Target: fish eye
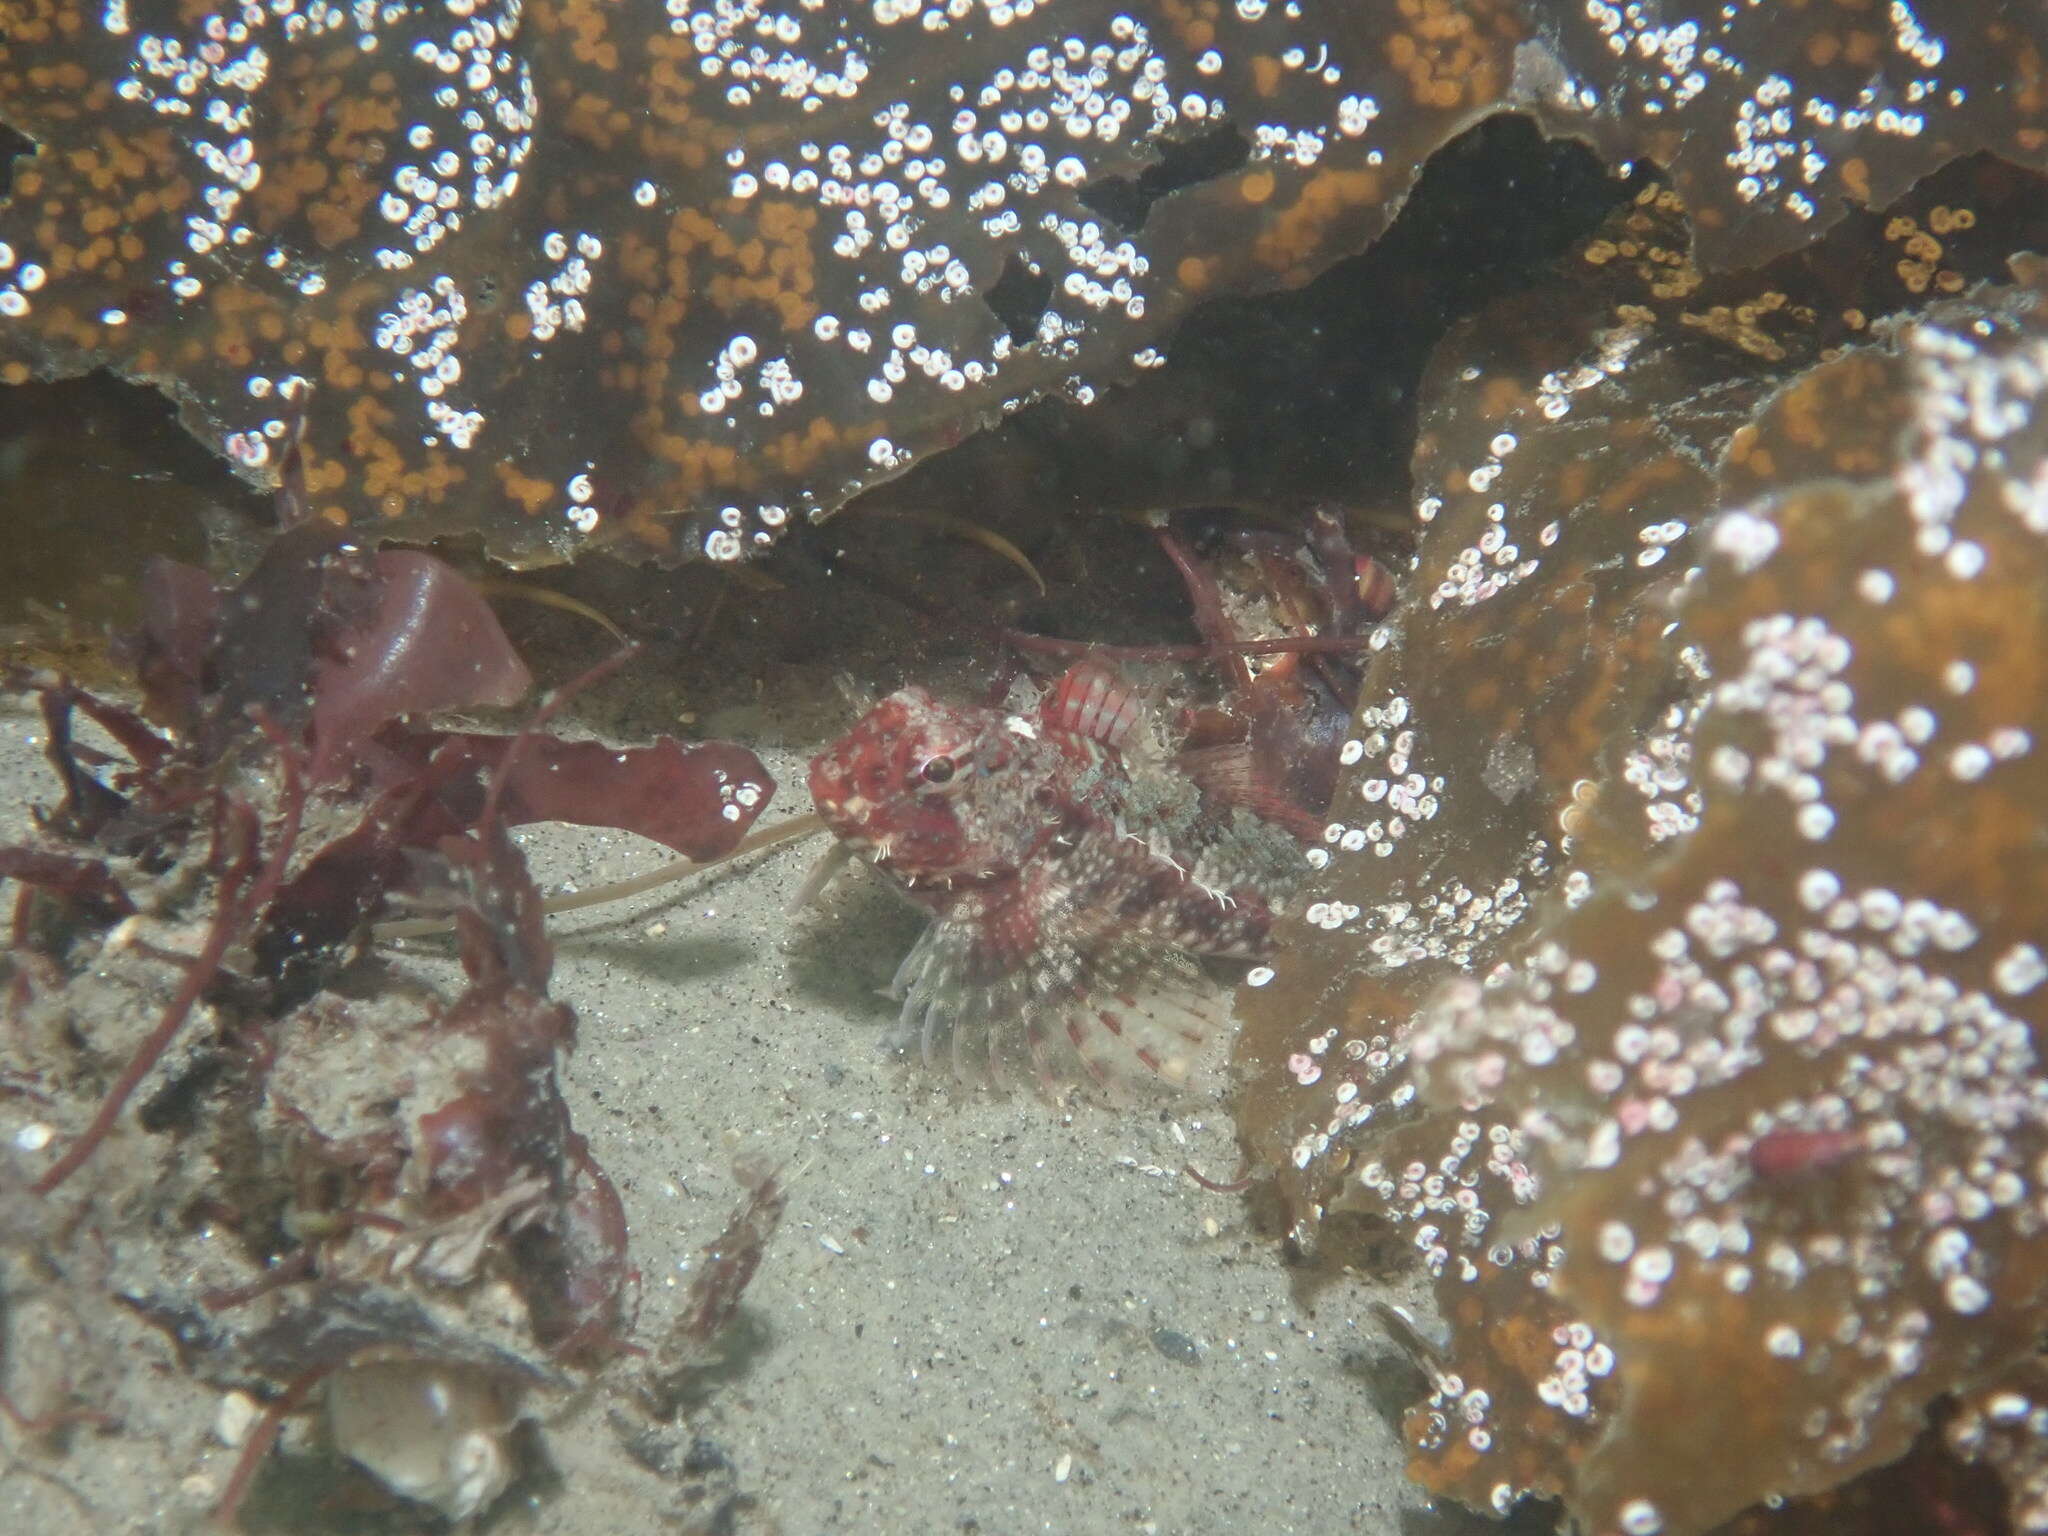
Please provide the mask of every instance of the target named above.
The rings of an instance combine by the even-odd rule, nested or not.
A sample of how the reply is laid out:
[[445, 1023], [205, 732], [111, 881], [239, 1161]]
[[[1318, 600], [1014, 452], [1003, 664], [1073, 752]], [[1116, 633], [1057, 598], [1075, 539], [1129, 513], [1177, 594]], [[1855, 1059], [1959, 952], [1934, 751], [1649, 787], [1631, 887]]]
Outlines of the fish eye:
[[925, 760], [918, 772], [925, 782], [936, 785], [942, 785], [953, 779], [957, 766], [951, 756], [937, 755]]

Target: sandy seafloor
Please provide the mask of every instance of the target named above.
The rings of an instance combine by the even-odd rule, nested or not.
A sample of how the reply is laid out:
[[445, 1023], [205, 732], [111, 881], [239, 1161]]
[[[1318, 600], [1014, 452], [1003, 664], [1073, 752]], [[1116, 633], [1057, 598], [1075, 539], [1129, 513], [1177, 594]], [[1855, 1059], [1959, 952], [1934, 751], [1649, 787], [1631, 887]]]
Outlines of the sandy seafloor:
[[[962, 1089], [887, 1049], [895, 1007], [880, 996], [921, 919], [870, 871], [849, 869], [811, 911], [787, 911], [822, 840], [761, 854], [750, 865], [626, 904], [561, 917], [553, 992], [579, 1014], [579, 1045], [564, 1074], [575, 1119], [624, 1197], [644, 1286], [639, 1336], [655, 1338], [680, 1304], [693, 1265], [734, 1209], [736, 1153], [784, 1165], [789, 1209], [744, 1306], [759, 1347], [676, 1432], [730, 1463], [715, 1489], [749, 1496], [718, 1529], [788, 1532], [1407, 1532], [1463, 1527], [1401, 1478], [1402, 1450], [1386, 1407], [1399, 1361], [1356, 1284], [1325, 1286], [1305, 1311], [1274, 1243], [1252, 1231], [1243, 1199], [1205, 1191], [1178, 1172], [1187, 1163], [1227, 1180], [1240, 1165], [1230, 1121], [1213, 1089], [1122, 1108]], [[22, 1533], [198, 1528], [235, 1458], [214, 1436], [219, 1394], [170, 1369], [168, 1348], [128, 1374], [116, 1433], [74, 1437], [68, 1456], [20, 1461], [18, 1436], [0, 1429], [0, 1530]], [[623, 1396], [604, 1380], [567, 1400], [533, 1400], [559, 1482], [491, 1511], [491, 1532], [632, 1532], [682, 1529], [679, 1485], [626, 1455], [611, 1412]], [[628, 836], [549, 826], [520, 832], [544, 887], [587, 886], [663, 862], [665, 851]], [[35, 718], [12, 704], [0, 720], [0, 783], [21, 835], [30, 803], [54, 801]], [[785, 787], [763, 823], [802, 807], [803, 740], [773, 744], [753, 744]], [[446, 946], [415, 940], [406, 960], [456, 985]], [[0, 1118], [22, 1119], [23, 1101], [0, 1098]], [[748, 720], [709, 723], [746, 742]]]

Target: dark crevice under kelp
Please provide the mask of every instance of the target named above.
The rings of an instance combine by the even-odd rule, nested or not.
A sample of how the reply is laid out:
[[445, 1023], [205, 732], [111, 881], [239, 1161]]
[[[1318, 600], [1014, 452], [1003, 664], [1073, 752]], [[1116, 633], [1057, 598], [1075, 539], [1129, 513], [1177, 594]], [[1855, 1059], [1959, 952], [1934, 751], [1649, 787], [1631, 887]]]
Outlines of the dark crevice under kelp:
[[[1242, 995], [1236, 1108], [1252, 1182], [1292, 1247], [1328, 1271], [1409, 1250], [1435, 1275], [1441, 1316], [1395, 1324], [1428, 1376], [1407, 1424], [1414, 1476], [1429, 1489], [1498, 1513], [1526, 1494], [1599, 1532], [1945, 1529], [2048, 1525], [2037, 740], [2043, 646], [2040, 269], [2009, 258], [2047, 248], [2048, 89], [2039, 8], [2027, 6], [908, 6], [696, 16], [554, 4], [131, 18], [128, 10], [0, 3], [0, 114], [34, 142], [0, 211], [0, 379], [107, 369], [172, 393], [185, 421], [254, 480], [276, 472], [303, 424], [308, 528], [471, 536], [519, 563], [608, 550], [759, 556], [727, 582], [593, 561], [549, 576], [646, 640], [680, 698], [775, 684], [779, 667], [846, 662], [868, 684], [914, 680], [932, 656], [981, 664], [1005, 626], [1143, 645], [1186, 613], [1147, 528], [1105, 513], [1231, 502], [1236, 517], [1299, 539], [1306, 504], [1341, 500], [1361, 548], [1395, 570], [1402, 603], [1375, 635], [1334, 809], [1281, 947]], [[113, 783], [90, 749], [57, 754], [67, 795], [50, 839], [8, 851], [21, 1007], [48, 1010], [113, 948], [119, 965], [181, 975], [195, 1021], [159, 1016], [167, 1051], [133, 1120], [244, 1170], [220, 1208], [259, 1213], [241, 1254], [281, 1272], [208, 1272], [198, 1309], [132, 1283], [124, 1294], [187, 1344], [193, 1370], [286, 1408], [347, 1361], [355, 1387], [330, 1392], [344, 1442], [350, 1397], [409, 1391], [438, 1371], [458, 1406], [435, 1439], [492, 1469], [468, 1481], [385, 1462], [386, 1484], [449, 1512], [499, 1486], [518, 1399], [622, 1328], [625, 1259], [597, 1155], [568, 1124], [550, 1065], [569, 1042], [505, 821], [574, 810], [612, 753], [486, 738], [387, 718], [492, 696], [372, 691], [321, 647], [375, 629], [379, 593], [462, 581], [429, 556], [283, 538], [245, 580], [307, 582], [311, 626], [260, 635], [207, 680], [212, 582], [159, 566], [146, 592], [143, 681], [199, 753], [192, 805]], [[392, 888], [421, 884], [467, 915], [471, 989], [432, 1015], [448, 1081], [325, 1103], [333, 1058], [402, 1054], [422, 1012], [331, 990], [339, 950]], [[686, 1407], [717, 1369], [717, 1341], [768, 1239], [786, 1186], [759, 1169], [676, 1335], [656, 1344], [628, 1417]], [[368, 771], [316, 858], [277, 853], [304, 786]], [[509, 1276], [519, 1326], [449, 1316], [427, 1250], [462, 1284]], [[51, 678], [25, 678], [148, 755], [144, 725]], [[67, 1387], [15, 1406], [59, 1430], [112, 1398]], [[408, 1241], [408, 1276], [367, 1295], [330, 1280]], [[126, 1129], [61, 1183], [138, 1178]], [[1489, 265], [1485, 208], [1434, 205], [1431, 177], [1494, 205], [1506, 232]], [[68, 1305], [25, 1258], [7, 1295], [30, 1310]], [[214, 1211], [195, 1169], [143, 1169]], [[519, 774], [557, 770], [585, 792], [523, 792]], [[639, 748], [628, 776], [668, 777], [670, 748]], [[94, 1086], [114, 1085], [122, 1053], [96, 1049]]]

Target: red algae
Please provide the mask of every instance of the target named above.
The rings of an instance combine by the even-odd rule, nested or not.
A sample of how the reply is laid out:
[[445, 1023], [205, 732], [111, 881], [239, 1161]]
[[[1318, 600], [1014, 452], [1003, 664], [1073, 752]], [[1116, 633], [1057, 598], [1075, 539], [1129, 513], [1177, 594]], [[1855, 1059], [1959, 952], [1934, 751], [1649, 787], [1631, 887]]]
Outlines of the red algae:
[[[10, 1272], [8, 1319], [69, 1316], [92, 1353], [75, 1381], [35, 1361], [25, 1325], [5, 1330], [10, 1384], [26, 1383], [22, 1428], [117, 1417], [125, 1386], [102, 1358], [119, 1307], [166, 1331], [186, 1371], [270, 1397], [222, 1490], [217, 1517], [232, 1519], [290, 1415], [324, 1382], [337, 1444], [396, 1492], [467, 1517], [509, 1486], [513, 1409], [527, 1386], [556, 1385], [627, 1350], [637, 1284], [622, 1198], [571, 1118], [559, 1071], [574, 1043], [574, 1011], [547, 994], [553, 961], [541, 897], [507, 825], [557, 814], [643, 832], [708, 856], [737, 843], [773, 788], [753, 754], [723, 742], [628, 749], [562, 741], [542, 730], [567, 700], [639, 654], [630, 646], [547, 698], [525, 730], [508, 738], [440, 731], [402, 716], [512, 701], [530, 678], [475, 587], [431, 555], [357, 550], [334, 529], [307, 522], [277, 537], [248, 579], [222, 590], [193, 569], [159, 562], [145, 583], [145, 632], [133, 645], [150, 721], [49, 674], [10, 673], [10, 686], [38, 694], [63, 801], [32, 846], [0, 849], [0, 877], [16, 882], [0, 1082], [36, 1102], [48, 1166], [14, 1183], [1, 1259]], [[394, 897], [436, 902], [453, 916], [466, 983], [452, 999], [334, 985], [373, 914]], [[460, 1382], [481, 1393], [479, 1413], [449, 1412], [416, 1446], [365, 1432], [362, 1395], [460, 1405]], [[103, 729], [119, 752], [93, 749], [73, 737], [74, 714]], [[728, 1284], [728, 1313], [747, 1280]]]

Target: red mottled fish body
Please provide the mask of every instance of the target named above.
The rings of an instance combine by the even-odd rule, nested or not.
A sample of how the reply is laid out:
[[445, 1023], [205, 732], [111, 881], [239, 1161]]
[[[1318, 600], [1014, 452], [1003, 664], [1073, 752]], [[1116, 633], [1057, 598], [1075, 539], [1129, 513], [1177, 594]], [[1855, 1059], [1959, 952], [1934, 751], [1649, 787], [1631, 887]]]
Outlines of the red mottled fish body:
[[1108, 668], [1083, 663], [1028, 713], [942, 702], [922, 688], [907, 688], [885, 699], [811, 765], [809, 783], [817, 810], [845, 846], [891, 876], [934, 920], [895, 978], [906, 1028], [921, 1038], [928, 1059], [948, 1039], [957, 1071], [997, 1076], [1020, 1043], [1042, 1079], [1056, 1077], [1074, 1057], [1092, 1076], [1111, 1076], [1126, 1057], [1169, 1079], [1185, 1077], [1211, 1026], [1193, 956], [1256, 957], [1265, 951], [1276, 898], [1302, 860], [1298, 844], [1249, 812], [1219, 802], [1142, 737], [1143, 713], [1132, 690]]

